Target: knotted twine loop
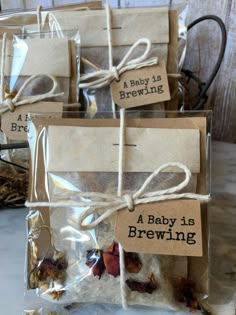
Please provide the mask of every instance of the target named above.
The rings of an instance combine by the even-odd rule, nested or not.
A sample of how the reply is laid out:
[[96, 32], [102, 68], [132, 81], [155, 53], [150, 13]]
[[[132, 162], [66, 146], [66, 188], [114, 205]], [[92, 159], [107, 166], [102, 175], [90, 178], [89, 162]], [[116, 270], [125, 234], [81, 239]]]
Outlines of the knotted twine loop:
[[[128, 51], [121, 61], [116, 67], [114, 66], [109, 70], [99, 70], [92, 73], [84, 74], [81, 75], [79, 87], [82, 88], [90, 88], [97, 89], [109, 85], [112, 81], [116, 80], [118, 81], [121, 74], [127, 71], [135, 69], [140, 69], [140, 68], [152, 66], [158, 64], [158, 58], [154, 57], [147, 59], [149, 54], [151, 50], [151, 45], [152, 47], [151, 41], [147, 38], [138, 39]], [[129, 60], [131, 56], [139, 46], [143, 44], [147, 46], [143, 54], [139, 57]]]
[[[140, 188], [134, 193], [121, 196], [117, 196], [112, 194], [107, 194], [95, 192], [79, 192], [75, 197], [83, 199], [90, 199], [90, 201], [71, 201], [59, 200], [55, 202], [26, 202], [27, 207], [70, 207], [83, 207], [87, 208], [79, 218], [79, 230], [88, 230], [93, 229], [99, 225], [102, 222], [110, 217], [115, 213], [123, 209], [141, 204], [145, 204], [167, 200], [190, 199], [198, 200], [204, 202], [208, 202], [210, 199], [210, 195], [205, 195], [193, 193], [180, 193], [180, 191], [188, 185], [191, 178], [191, 172], [188, 167], [181, 163], [177, 162], [173, 162], [169, 163], [166, 163], [158, 168], [148, 177]], [[149, 192], [146, 192], [147, 186], [162, 172], [171, 168], [177, 168], [183, 171], [185, 174], [184, 180], [177, 185], [166, 189]], [[85, 223], [87, 217], [93, 214], [97, 214], [101, 214], [88, 221], [91, 223]]]
[[12, 98], [7, 98], [4, 102], [4, 103], [8, 108], [11, 112], [14, 112], [15, 108], [15, 106], [11, 99]]
[[[141, 204], [145, 204], [167, 200], [189, 199], [193, 199], [203, 201], [201, 202], [206, 202], [210, 200], [210, 195], [204, 195], [192, 193], [178, 193], [189, 184], [191, 177], [191, 172], [188, 167], [181, 163], [177, 162], [164, 164], [154, 171], [145, 181], [138, 191], [133, 194], [126, 194], [120, 197], [116, 197], [114, 201], [114, 196], [109, 200], [106, 195], [104, 199], [103, 205], [99, 206], [99, 202], [96, 207], [95, 203], [81, 215], [79, 219], [79, 228], [82, 230], [88, 230], [92, 229], [96, 227], [102, 222], [110, 217], [115, 213], [123, 209], [127, 208], [132, 211], [135, 206]], [[145, 192], [147, 187], [161, 172], [169, 169], [170, 168], [177, 168], [185, 172], [185, 179], [177, 185], [163, 190], [159, 190], [151, 192]], [[98, 213], [101, 215], [96, 218], [95, 217], [91, 220], [89, 224], [85, 223], [87, 217], [94, 213]], [[87, 207], [90, 203], [86, 203]]]
[[130, 194], [127, 194], [123, 195], [123, 197], [126, 202], [127, 207], [131, 213], [132, 212], [134, 211], [134, 203], [133, 196]]
[[[38, 74], [30, 76], [27, 80], [26, 80], [17, 93], [14, 97], [14, 98], [7, 97], [2, 103], [2, 107], [0, 109], [0, 114], [5, 112], [9, 110], [14, 113], [15, 108], [22, 105], [31, 104], [47, 99], [59, 97], [63, 97], [64, 96], [64, 92], [56, 93], [55, 92], [58, 86], [58, 85], [57, 81], [55, 77], [49, 74]], [[33, 82], [39, 77], [43, 77], [48, 78], [53, 82], [53, 85], [50, 91], [43, 94], [34, 95], [30, 96], [22, 96], [22, 94], [26, 88], [28, 86]]]
[[[4, 94], [4, 83], [5, 61], [6, 54], [7, 38], [7, 33], [4, 33], [2, 43], [2, 54], [1, 67], [0, 90], [0, 114], [1, 114], [9, 110], [9, 111], [14, 112], [15, 108], [18, 106], [24, 105], [31, 104], [47, 99], [59, 97], [63, 97], [65, 92], [55, 93], [58, 86], [58, 83], [55, 77], [49, 74], [36, 74], [29, 77], [23, 84], [19, 90], [16, 94], [10, 93], [6, 97]], [[28, 86], [39, 77], [43, 77], [48, 78], [52, 81], [53, 85], [50, 91], [43, 94], [34, 95], [30, 96], [22, 96], [23, 93], [27, 86]], [[14, 95], [14, 97], [11, 96]]]

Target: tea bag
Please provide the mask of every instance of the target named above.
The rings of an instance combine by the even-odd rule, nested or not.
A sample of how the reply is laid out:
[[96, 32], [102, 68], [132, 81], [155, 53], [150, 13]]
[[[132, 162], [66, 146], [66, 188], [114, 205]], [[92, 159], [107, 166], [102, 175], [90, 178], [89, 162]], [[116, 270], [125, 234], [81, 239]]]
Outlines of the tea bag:
[[[36, 225], [40, 226], [44, 225], [49, 226], [54, 236], [55, 248], [65, 253], [68, 264], [66, 280], [63, 284], [63, 293], [58, 301], [65, 304], [76, 303], [101, 303], [120, 304], [120, 279], [117, 267], [117, 244], [113, 242], [115, 238], [114, 229], [114, 217], [109, 217], [96, 227], [85, 231], [78, 228], [82, 213], [91, 209], [90, 202], [96, 201], [101, 193], [103, 197], [112, 195], [115, 199], [118, 183], [116, 168], [118, 151], [117, 145], [119, 121], [108, 119], [81, 120], [55, 119], [46, 119], [39, 116], [33, 118], [31, 128], [32, 135], [37, 132], [37, 138], [31, 137], [30, 145], [33, 159], [30, 192], [30, 201], [31, 211], [28, 217], [29, 223], [29, 232]], [[131, 128], [130, 132], [140, 135], [134, 138], [138, 142], [137, 147], [128, 147], [126, 151], [130, 158], [138, 159], [140, 163], [131, 162], [127, 164], [128, 168], [135, 165], [139, 168], [131, 171], [124, 169], [123, 178], [123, 194], [132, 193], [138, 190], [148, 176], [152, 173], [151, 168], [162, 163], [161, 156], [166, 161], [180, 160], [188, 165], [194, 174], [192, 179], [185, 191], [197, 192], [204, 191], [204, 185], [199, 186], [201, 177], [204, 183], [205, 173], [205, 118], [176, 118], [174, 119], [151, 119], [126, 120], [127, 128]], [[134, 263], [137, 274], [126, 270], [126, 285], [127, 301], [129, 305], [133, 304], [159, 307], [167, 309], [184, 309], [184, 305], [179, 304], [175, 299], [173, 280], [182, 277], [187, 277], [187, 257], [170, 256], [137, 252], [135, 256], [127, 254], [127, 260], [131, 259]], [[183, 180], [184, 174], [176, 172], [172, 169], [159, 175], [149, 186], [148, 191], [163, 189], [176, 185]], [[157, 132], [156, 137], [157, 142], [162, 139], [161, 133], [167, 136], [166, 130], [170, 130], [175, 141], [164, 141], [169, 147], [165, 149], [160, 145], [156, 146], [161, 159], [149, 160], [152, 155], [156, 156], [152, 142], [155, 138], [150, 134]], [[46, 234], [42, 232], [36, 238], [39, 259], [44, 259], [47, 248], [45, 240]], [[48, 293], [38, 286], [37, 291], [41, 299], [52, 300]], [[190, 142], [183, 143], [183, 147], [178, 147], [182, 141], [175, 142], [181, 133], [185, 137], [190, 137]], [[29, 243], [28, 258], [29, 273], [32, 269], [32, 249]], [[84, 223], [89, 224], [101, 213], [91, 213]], [[58, 158], [58, 150], [62, 150], [61, 143], [63, 143], [64, 152], [62, 160]], [[151, 146], [153, 150], [141, 149], [144, 143]], [[59, 128], [62, 136], [59, 143], [56, 137]], [[106, 267], [100, 265], [102, 256]], [[92, 195], [94, 192], [99, 195], [93, 199]], [[75, 140], [77, 145], [81, 150], [75, 149]], [[130, 155], [131, 150], [137, 154]], [[140, 155], [145, 154], [142, 161]], [[52, 288], [56, 285], [52, 280]], [[104, 150], [107, 145], [111, 148]], [[129, 137], [129, 144], [133, 143]], [[191, 132], [196, 135], [191, 137]]]
[[[90, 1], [92, 0], [84, 1], [85, 0], [77, 1], [72, 1], [74, 0], [69, 1], [53, 0], [55, 1], [49, 0], [47, 0], [43, 2], [43, 7], [49, 9], [57, 9], [62, 7], [63, 9], [67, 7], [71, 8], [78, 8], [82, 6], [92, 7], [96, 7], [100, 5], [101, 5], [101, 1]], [[36, 6], [41, 4], [39, 0], [38, 4], [36, 0], [33, 4], [31, 0], [27, 0], [23, 2], [21, 1], [15, 2], [17, 1], [7, 0], [2, 0], [1, 7], [2, 5], [2, 11], [9, 10], [17, 10], [15, 9], [27, 10], [36, 8]]]

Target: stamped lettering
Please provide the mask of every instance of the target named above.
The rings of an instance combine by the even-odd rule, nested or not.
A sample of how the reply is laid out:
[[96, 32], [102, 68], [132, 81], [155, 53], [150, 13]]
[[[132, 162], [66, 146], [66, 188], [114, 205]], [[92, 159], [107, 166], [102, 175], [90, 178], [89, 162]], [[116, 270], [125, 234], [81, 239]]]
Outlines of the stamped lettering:
[[159, 254], [187, 256], [202, 256], [202, 242], [201, 219], [200, 205], [199, 201], [193, 200], [174, 200], [136, 206], [134, 212], [131, 212], [126, 209], [120, 211], [117, 215], [116, 228], [115, 227], [116, 238], [122, 245], [126, 251], [147, 253], [154, 254]]
[[156, 103], [169, 100], [170, 96], [167, 76], [164, 62], [159, 62], [159, 64], [151, 67], [146, 67], [139, 69], [128, 71], [122, 74], [119, 82], [114, 81], [111, 86], [112, 86], [112, 96], [115, 103], [121, 107], [128, 108]]

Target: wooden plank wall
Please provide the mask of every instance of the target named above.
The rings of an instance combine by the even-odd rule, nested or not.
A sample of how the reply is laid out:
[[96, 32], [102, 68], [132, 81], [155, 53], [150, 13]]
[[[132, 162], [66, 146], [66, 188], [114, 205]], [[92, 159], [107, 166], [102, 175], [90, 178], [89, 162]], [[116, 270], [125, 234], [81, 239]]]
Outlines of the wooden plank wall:
[[[189, 0], [189, 15], [188, 20], [189, 22], [203, 15], [209, 14], [213, 14], [217, 15], [225, 22], [227, 30], [228, 38], [225, 56], [222, 65], [209, 93], [208, 108], [214, 108], [213, 123], [213, 135], [215, 139], [231, 142], [236, 142], [236, 54], [236, 0], [210, 0], [206, 1], [198, 0]], [[205, 81], [211, 72], [218, 55], [221, 37], [219, 28], [215, 22], [204, 22], [192, 29], [189, 33], [189, 39], [185, 67], [194, 71]]]
[[[236, 4], [236, 0], [189, 0], [189, 8], [188, 23], [203, 15], [210, 14], [215, 14], [222, 18], [226, 25], [228, 36], [225, 58], [218, 74], [208, 94], [209, 98], [207, 104], [207, 108], [214, 108], [213, 123], [213, 135], [214, 139], [227, 141], [236, 143], [236, 103], [236, 70]], [[220, 45], [220, 30], [215, 22], [203, 22], [189, 32], [189, 36], [185, 67], [195, 72], [203, 81], [207, 80], [217, 58]], [[142, 6], [166, 2], [166, 0], [146, 0], [110, 0], [114, 6], [116, 3], [129, 5]], [[48, 0], [13, 0], [1, 0], [2, 4], [5, 9], [14, 3], [14, 6], [29, 2], [35, 4], [47, 4]], [[75, 0], [57, 0], [58, 3], [63, 2], [75, 2]], [[85, 1], [77, 1], [78, 2], [87, 2]]]

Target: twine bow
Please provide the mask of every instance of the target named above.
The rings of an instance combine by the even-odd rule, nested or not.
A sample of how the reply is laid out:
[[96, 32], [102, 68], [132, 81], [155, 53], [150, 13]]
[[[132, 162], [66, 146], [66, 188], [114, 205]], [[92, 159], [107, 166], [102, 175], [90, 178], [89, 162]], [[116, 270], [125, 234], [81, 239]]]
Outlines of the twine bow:
[[[64, 96], [64, 92], [59, 93], [55, 93], [56, 90], [58, 86], [57, 79], [56, 81], [55, 77], [49, 74], [36, 74], [38, 75], [33, 75], [28, 78], [24, 83], [16, 94], [13, 98], [9, 97], [8, 97], [3, 101], [2, 106], [0, 109], [0, 114], [1, 114], [9, 110], [13, 112], [17, 106], [25, 105], [28, 104], [32, 104], [49, 98], [62, 97]], [[45, 77], [50, 79], [53, 83], [53, 85], [50, 91], [43, 94], [34, 95], [30, 96], [22, 96], [22, 94], [26, 87], [31, 83], [39, 77]]]
[[[141, 38], [135, 42], [118, 65], [111, 68], [111, 70], [99, 70], [92, 73], [85, 74], [81, 75], [79, 87], [82, 88], [90, 88], [97, 89], [108, 85], [115, 80], [119, 81], [120, 75], [125, 72], [130, 70], [137, 69], [144, 67], [152, 66], [158, 63], [158, 58], [154, 57], [147, 59], [149, 54], [151, 50], [151, 45], [152, 45], [150, 40], [146, 38]], [[136, 49], [136, 48], [142, 44], [146, 44], [146, 48], [143, 54], [139, 57], [129, 60], [130, 57]]]
[[[178, 193], [187, 186], [191, 178], [191, 171], [184, 164], [177, 162], [164, 164], [154, 171], [145, 181], [139, 190], [132, 194], [126, 194], [122, 196], [93, 192], [78, 192], [78, 198], [90, 198], [92, 201], [81, 201], [75, 202], [71, 201], [65, 202], [61, 201], [53, 202], [26, 202], [26, 207], [42, 207], [46, 206], [53, 207], [69, 207], [67, 206], [76, 207], [90, 207], [79, 217], [79, 226], [80, 230], [89, 230], [94, 228], [103, 221], [108, 218], [116, 212], [126, 208], [133, 212], [136, 205], [162, 201], [167, 200], [174, 200], [186, 198], [187, 199], [194, 199], [206, 202], [210, 200], [210, 195], [204, 195], [192, 193]], [[176, 186], [171, 187], [167, 189], [150, 192], [145, 192], [148, 185], [158, 176], [160, 172], [171, 167], [175, 167], [185, 172], [185, 179]], [[100, 215], [88, 223], [84, 223], [89, 216], [95, 213], [99, 213]]]
[[[83, 213], [80, 217], [79, 222], [79, 226], [81, 230], [88, 230], [96, 227], [100, 223], [112, 215], [116, 212], [123, 209], [127, 207], [130, 211], [134, 211], [134, 205], [144, 204], [161, 201], [168, 200], [173, 200], [186, 198], [189, 199], [194, 199], [202, 201], [207, 201], [210, 199], [210, 195], [203, 195], [192, 193], [177, 193], [187, 186], [191, 178], [191, 171], [182, 163], [175, 162], [173, 163], [168, 163], [164, 164], [157, 169], [147, 178], [143, 184], [140, 189], [133, 194], [126, 194], [120, 197], [114, 196], [108, 196], [108, 199], [105, 194], [103, 199], [107, 200], [102, 207], [94, 207], [90, 208]], [[158, 176], [160, 172], [169, 168], [170, 167], [176, 167], [184, 171], [185, 175], [185, 179], [181, 183], [176, 186], [171, 187], [167, 189], [150, 192], [145, 192], [148, 185], [152, 182], [154, 178]], [[95, 212], [102, 213], [100, 216], [88, 224], [85, 224], [84, 222], [88, 216]]]

